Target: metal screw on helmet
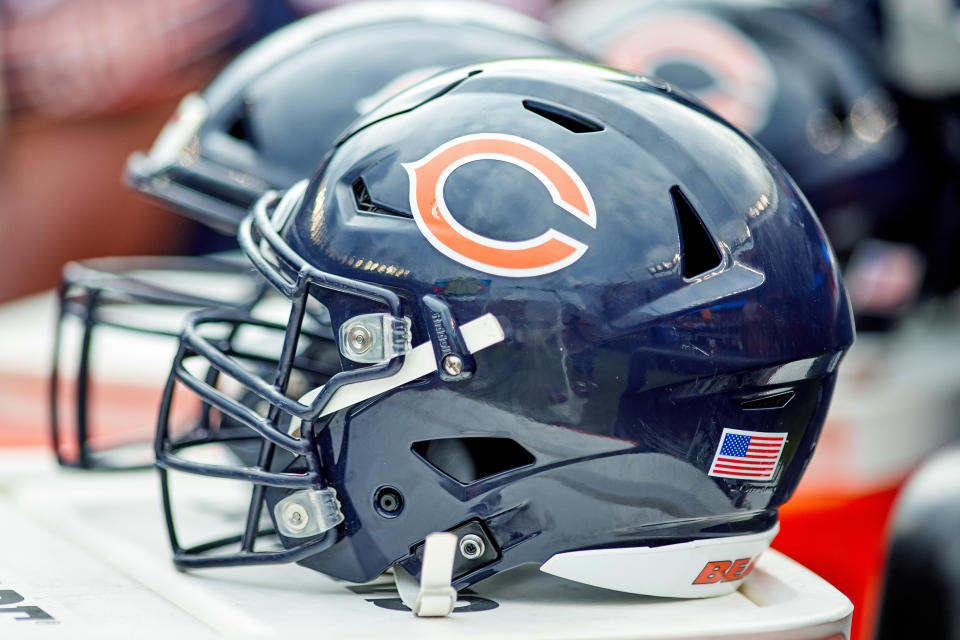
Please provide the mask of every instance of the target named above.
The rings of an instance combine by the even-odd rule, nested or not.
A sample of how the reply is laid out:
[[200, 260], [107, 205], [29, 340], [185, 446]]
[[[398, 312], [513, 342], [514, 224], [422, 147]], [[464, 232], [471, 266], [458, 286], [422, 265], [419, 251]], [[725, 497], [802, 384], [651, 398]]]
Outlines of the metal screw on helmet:
[[454, 354], [450, 354], [443, 358], [442, 363], [443, 368], [446, 373], [452, 376], [457, 376], [463, 371], [463, 362], [462, 358]]
[[483, 540], [475, 534], [467, 534], [459, 541], [459, 549], [460, 553], [465, 559], [472, 560], [482, 556], [485, 550], [485, 546]]
[[375, 313], [355, 316], [347, 320], [341, 325], [338, 333], [341, 354], [346, 358], [358, 363], [385, 363], [396, 357], [407, 353], [412, 349], [411, 340], [411, 318], [395, 317], [389, 313]]
[[303, 505], [293, 502], [287, 504], [283, 512], [283, 517], [288, 528], [294, 531], [300, 531], [307, 527], [310, 519], [309, 513]]
[[348, 343], [349, 349], [355, 353], [360, 354], [364, 353], [369, 350], [372, 343], [371, 336], [368, 330], [364, 326], [357, 325], [350, 328], [348, 335]]
[[397, 490], [389, 487], [386, 487], [377, 492], [375, 499], [376, 506], [381, 515], [388, 517], [396, 516], [402, 508], [403, 504], [403, 498]]

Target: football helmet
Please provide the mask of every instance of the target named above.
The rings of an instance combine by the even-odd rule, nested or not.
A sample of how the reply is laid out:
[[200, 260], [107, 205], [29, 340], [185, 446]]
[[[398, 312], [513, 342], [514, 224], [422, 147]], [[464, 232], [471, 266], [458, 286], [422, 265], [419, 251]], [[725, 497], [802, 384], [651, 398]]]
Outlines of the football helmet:
[[187, 96], [148, 154], [134, 154], [127, 165], [126, 180], [136, 189], [230, 236], [257, 197], [270, 188], [285, 188], [311, 173], [340, 131], [361, 114], [404, 87], [444, 69], [495, 58], [524, 57], [584, 57], [550, 39], [545, 25], [520, 13], [478, 2], [446, 2], [430, 0], [407, 2], [363, 2], [309, 16], [270, 35], [240, 55], [201, 93]]
[[[511, 60], [469, 66], [433, 77], [396, 96], [351, 125], [314, 178], [260, 199], [239, 229], [239, 245], [255, 267], [291, 303], [287, 323], [263, 323], [231, 310], [207, 310], [188, 319], [159, 412], [156, 452], [175, 563], [182, 568], [293, 561], [337, 578], [364, 583], [391, 566], [418, 576], [427, 534], [452, 531], [459, 540], [452, 584], [460, 588], [522, 563], [538, 563], [547, 572], [603, 587], [656, 595], [697, 597], [734, 590], [777, 530], [777, 508], [792, 494], [814, 449], [832, 392], [837, 364], [854, 337], [849, 307], [827, 239], [803, 195], [771, 156], [723, 120], [659, 82], [572, 60]], [[194, 543], [197, 520], [185, 515], [174, 488], [205, 482], [247, 489], [238, 530]], [[249, 330], [283, 335], [270, 376], [257, 375], [234, 338]], [[203, 403], [204, 427], [179, 436], [167, 427], [172, 408], [182, 401]], [[329, 332], [304, 331], [301, 319], [321, 307], [329, 312]], [[320, 386], [304, 387], [334, 355], [341, 369]], [[224, 503], [202, 491], [203, 505]]]
[[867, 55], [834, 28], [799, 9], [761, 0], [600, 1], [580, 2], [567, 1], [555, 17], [558, 31], [609, 64], [634, 72], [655, 75], [692, 94], [758, 140], [781, 162], [813, 204], [841, 258], [846, 258], [856, 243], [912, 209], [928, 178], [923, 161], [898, 117], [897, 106]]
[[[263, 40], [226, 67], [202, 94], [187, 96], [148, 154], [134, 154], [128, 165], [127, 179], [136, 188], [220, 231], [235, 233], [237, 224], [255, 198], [269, 188], [283, 188], [310, 174], [331, 147], [338, 133], [359, 115], [401, 89], [443, 69], [494, 58], [528, 56], [575, 57], [580, 55], [546, 37], [546, 26], [524, 15], [474, 2], [419, 2], [368, 3], [336, 9], [301, 20]], [[165, 331], [178, 336], [180, 323], [171, 315], [209, 306], [241, 306], [258, 302], [256, 281], [243, 285], [249, 291], [233, 301], [204, 292], [237, 290], [212, 280], [242, 278], [245, 266], [234, 261], [185, 261], [175, 258], [153, 258], [129, 262], [125, 282], [122, 258], [71, 265], [64, 271], [57, 345], [65, 326], [76, 319], [84, 334], [69, 344], [81, 352], [70, 367], [76, 376], [62, 376], [61, 357], [74, 355], [66, 345], [55, 354], [51, 400], [53, 441], [60, 463], [83, 467], [115, 466], [121, 459], [112, 448], [119, 441], [96, 431], [122, 432], [131, 445], [149, 431], [100, 427], [91, 418], [91, 343], [100, 326], [154, 335], [149, 306], [168, 321]], [[205, 274], [204, 285], [183, 290], [175, 284], [193, 267]], [[63, 421], [66, 406], [76, 419]], [[137, 306], [138, 312], [123, 308], [124, 303]]]

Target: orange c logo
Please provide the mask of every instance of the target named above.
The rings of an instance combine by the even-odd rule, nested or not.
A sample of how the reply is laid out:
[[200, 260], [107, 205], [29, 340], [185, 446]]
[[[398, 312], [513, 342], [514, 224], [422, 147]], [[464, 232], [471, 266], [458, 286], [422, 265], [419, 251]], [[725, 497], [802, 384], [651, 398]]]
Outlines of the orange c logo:
[[489, 159], [511, 163], [531, 173], [546, 187], [554, 203], [592, 228], [596, 228], [597, 213], [592, 198], [584, 183], [574, 170], [551, 151], [524, 138], [501, 134], [477, 134], [459, 137], [437, 148], [419, 161], [403, 164], [410, 177], [410, 203], [414, 218], [422, 234], [438, 250], [455, 261], [486, 273], [510, 277], [528, 277], [551, 273], [576, 262], [588, 250], [586, 245], [551, 228], [540, 236], [524, 241], [500, 241], [474, 233], [456, 221], [446, 206], [443, 195], [444, 184], [453, 171], [470, 162]]

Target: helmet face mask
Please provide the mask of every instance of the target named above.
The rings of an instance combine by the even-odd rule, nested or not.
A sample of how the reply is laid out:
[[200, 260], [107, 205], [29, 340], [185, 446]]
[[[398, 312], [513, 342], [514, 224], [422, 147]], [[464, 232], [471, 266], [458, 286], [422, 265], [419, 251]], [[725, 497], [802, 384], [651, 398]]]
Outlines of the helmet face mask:
[[[171, 470], [253, 484], [253, 495], [243, 535], [185, 549], [174, 540], [177, 565], [193, 567], [293, 560], [337, 578], [367, 582], [394, 563], [417, 575], [426, 534], [445, 530], [482, 539], [483, 554], [457, 559], [453, 584], [459, 588], [521, 563], [535, 562], [560, 575], [590, 581], [565, 554], [649, 548], [685, 556], [676, 574], [686, 590], [651, 591], [649, 585], [599, 585], [646, 593], [686, 594], [701, 568], [690, 565], [688, 547], [750, 540], [752, 558], [775, 532], [777, 507], [792, 494], [820, 433], [840, 357], [853, 338], [849, 309], [826, 238], [802, 196], [770, 157], [711, 113], [635, 76], [572, 62], [506, 61], [452, 71], [402, 93], [350, 127], [316, 177], [280, 195], [264, 195], [239, 230], [240, 246], [260, 274], [292, 303], [274, 373], [264, 377], [244, 368], [221, 341], [203, 338], [204, 324], [247, 319], [210, 312], [194, 317], [184, 333], [164, 401], [180, 383], [234, 419], [261, 445], [258, 462], [209, 468], [184, 459], [182, 443], [165, 430], [162, 411], [156, 449], [171, 531], [175, 531], [167, 478]], [[312, 303], [326, 308], [340, 369], [306, 395], [286, 389], [290, 372], [304, 369], [301, 318]], [[181, 366], [192, 355], [266, 402], [258, 413]], [[752, 473], [719, 463], [736, 437], [778, 439]], [[256, 550], [256, 539], [274, 532], [283, 550]], [[713, 595], [737, 587], [743, 573], [712, 590], [689, 595]], [[378, 356], [365, 358], [372, 345], [392, 345]], [[273, 526], [260, 527], [265, 512]]]
[[[288, 561], [312, 555], [332, 544], [333, 535], [284, 551], [257, 552], [252, 549], [261, 532], [257, 526], [264, 502], [276, 512], [277, 489], [298, 491], [323, 509], [339, 512], [340, 507], [323, 482], [330, 451], [324, 456], [317, 429], [300, 426], [326, 423], [337, 409], [351, 407], [438, 369], [430, 343], [415, 352], [409, 348], [409, 325], [403, 322], [388, 326], [376, 340], [397, 343], [396, 356], [361, 368], [346, 363], [339, 372], [329, 365], [331, 349], [337, 349], [329, 335], [303, 328], [310, 306], [354, 312], [380, 310], [379, 317], [404, 318], [406, 306], [402, 298], [389, 289], [319, 271], [302, 262], [276, 234], [265, 206], [277, 197], [269, 193], [256, 205], [257, 234], [249, 221], [241, 228], [240, 241], [262, 276], [291, 300], [289, 319], [284, 326], [258, 321], [244, 314], [214, 310], [194, 315], [187, 324], [160, 411], [156, 458], [161, 471], [167, 514], [172, 514], [166, 469], [256, 483], [255, 496], [239, 552], [220, 558], [198, 555], [179, 546], [172, 526], [176, 562], [185, 567]], [[237, 429], [202, 428], [179, 438], [172, 437], [169, 420], [174, 386], [178, 381], [205, 400], [207, 416], [213, 408], [243, 427]], [[233, 344], [242, 331], [255, 325], [285, 334], [272, 378], [243, 364], [252, 359], [246, 350]], [[183, 451], [195, 447], [239, 439], [263, 441], [254, 464], [212, 466], [192, 461]], [[470, 338], [470, 346], [462, 345], [461, 363], [471, 362], [470, 352], [503, 339], [498, 323], [491, 316], [463, 325], [462, 332]], [[216, 388], [217, 377], [228, 374], [250, 394], [267, 402], [266, 416], [256, 412], [253, 401], [229, 397]], [[311, 391], [291, 399], [290, 378], [293, 373], [315, 383]], [[278, 206], [282, 212], [300, 204], [305, 181], [292, 188]], [[202, 358], [206, 365], [197, 376], [185, 364], [193, 355]], [[203, 329], [210, 324], [220, 329], [218, 339], [210, 340]], [[443, 303], [436, 299], [433, 313], [444, 316]], [[463, 370], [457, 377], [468, 378], [470, 372]], [[239, 542], [230, 537], [222, 546]]]
[[[175, 350], [175, 338], [179, 335], [185, 316], [194, 309], [211, 306], [227, 309], [251, 308], [266, 294], [266, 283], [246, 271], [239, 255], [214, 257], [185, 258], [177, 257], [102, 258], [67, 264], [59, 290], [59, 312], [51, 379], [51, 433], [54, 452], [60, 465], [80, 468], [109, 469], [150, 466], [153, 461], [150, 446], [155, 405], [152, 401], [140, 424], [130, 418], [137, 409], [131, 404], [121, 420], [105, 409], [102, 398], [111, 395], [117, 400], [122, 396], [140, 397], [139, 387], [148, 383], [141, 359], [120, 364], [114, 354], [133, 349], [140, 358], [168, 358]], [[107, 363], [135, 384], [116, 388], [99, 380], [97, 366]]]

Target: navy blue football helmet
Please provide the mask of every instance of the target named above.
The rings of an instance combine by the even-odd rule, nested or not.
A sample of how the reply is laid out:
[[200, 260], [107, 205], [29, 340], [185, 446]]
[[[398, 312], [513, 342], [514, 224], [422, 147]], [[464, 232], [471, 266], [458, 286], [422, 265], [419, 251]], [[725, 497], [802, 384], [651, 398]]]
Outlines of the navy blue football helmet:
[[[303, 19], [256, 44], [227, 66], [202, 94], [188, 96], [147, 155], [137, 154], [129, 160], [127, 178], [135, 188], [215, 229], [232, 234], [254, 199], [270, 188], [284, 188], [311, 174], [347, 124], [401, 89], [443, 69], [494, 58], [527, 56], [562, 57], [579, 56], [546, 36], [546, 26], [524, 15], [477, 2], [415, 2], [370, 3], [337, 9]], [[92, 343], [101, 326], [156, 335], [144, 305], [153, 305], [158, 316], [212, 306], [246, 308], [261, 301], [261, 280], [251, 277], [242, 295], [232, 301], [216, 283], [184, 289], [174, 284], [180, 272], [194, 270], [232, 280], [244, 275], [246, 266], [231, 259], [210, 261], [160, 257], [130, 261], [125, 268], [122, 258], [68, 266], [63, 275], [57, 345], [65, 322], [77, 321], [84, 329], [72, 375], [61, 375], [69, 368], [57, 366], [68, 347], [55, 353], [51, 394], [53, 445], [61, 464], [84, 467], [116, 467], [119, 461], [113, 445], [120, 442], [90, 417]], [[130, 425], [123, 439], [132, 443], [153, 433]], [[178, 336], [179, 324], [162, 331]], [[75, 417], [65, 422], [65, 409]], [[60, 384], [74, 378], [76, 385]], [[124, 304], [140, 308], [135, 313]]]
[[550, 39], [546, 25], [519, 13], [482, 3], [420, 0], [396, 2], [365, 2], [309, 16], [270, 35], [240, 55], [200, 94], [188, 95], [149, 153], [133, 155], [127, 165], [127, 181], [136, 189], [230, 236], [257, 197], [270, 188], [285, 188], [311, 173], [343, 128], [360, 115], [399, 90], [446, 68], [497, 58], [524, 57], [584, 57]]
[[[712, 596], [735, 589], [777, 530], [777, 508], [791, 496], [814, 449], [833, 389], [837, 364], [854, 337], [849, 307], [827, 239], [803, 195], [771, 156], [720, 118], [658, 82], [576, 61], [514, 60], [469, 66], [436, 76], [401, 93], [350, 126], [313, 179], [262, 197], [239, 229], [240, 246], [255, 267], [290, 303], [289, 321], [271, 325], [230, 310], [196, 313], [186, 325], [160, 410], [156, 450], [175, 562], [181, 568], [293, 561], [337, 578], [364, 583], [393, 565], [417, 576], [429, 533], [451, 531], [461, 539], [452, 582], [457, 589], [522, 563], [536, 562], [550, 573], [604, 587], [665, 596]], [[252, 488], [241, 531], [195, 544], [183, 544], [174, 485], [184, 479]], [[276, 370], [266, 377], [248, 366], [260, 356], [233, 338], [252, 330], [277, 334]], [[199, 400], [205, 408], [204, 427], [179, 435], [166, 426], [173, 405]], [[322, 307], [331, 319], [325, 335], [302, 324]], [[340, 370], [325, 378], [331, 358]]]
[[556, 19], [559, 32], [611, 65], [633, 72], [655, 75], [700, 99], [731, 122], [753, 136], [781, 162], [813, 204], [841, 258], [846, 258], [854, 245], [904, 214], [913, 215], [915, 199], [930, 179], [923, 160], [898, 117], [898, 108], [873, 60], [834, 27], [797, 8], [760, 0], [681, 0], [675, 1], [567, 0]]

